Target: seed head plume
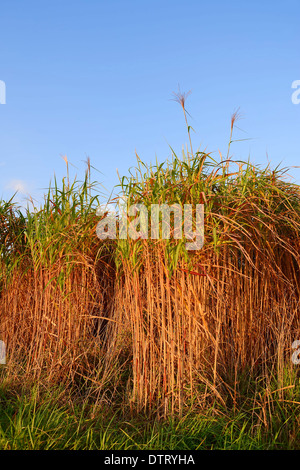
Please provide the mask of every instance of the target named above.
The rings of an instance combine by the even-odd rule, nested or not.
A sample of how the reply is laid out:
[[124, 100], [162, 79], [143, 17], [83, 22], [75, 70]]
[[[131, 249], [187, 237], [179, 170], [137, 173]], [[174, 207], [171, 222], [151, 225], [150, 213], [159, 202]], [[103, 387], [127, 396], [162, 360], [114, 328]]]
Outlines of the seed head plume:
[[242, 116], [240, 112], [240, 108], [239, 108], [235, 110], [231, 117], [231, 131], [233, 131], [233, 128], [235, 124], [235, 122], [239, 120]]
[[90, 176], [91, 172], [91, 164], [90, 157], [87, 157], [86, 162], [85, 162], [87, 167], [86, 172], [87, 176]]
[[233, 113], [231, 117], [231, 123], [230, 138], [228, 146], [227, 158], [226, 160], [230, 159], [229, 158], [230, 149], [232, 141], [233, 131], [235, 124], [242, 116], [240, 112], [240, 108], [237, 108]]
[[191, 90], [186, 93], [184, 91], [183, 94], [180, 90], [180, 88], [178, 85], [178, 91], [177, 93], [173, 92], [174, 97], [173, 100], [180, 104], [183, 110], [186, 124], [188, 132], [190, 145], [191, 153], [191, 155], [193, 155], [193, 151], [191, 139], [190, 130], [191, 128], [188, 123], [187, 118], [187, 114], [190, 116], [185, 107], [185, 103], [188, 97], [191, 93]]
[[187, 112], [185, 108], [185, 103], [188, 97], [191, 93], [191, 90], [186, 93], [184, 91], [183, 94], [180, 90], [180, 87], [178, 87], [178, 91], [177, 93], [173, 92], [174, 97], [173, 100], [179, 103], [185, 112]]

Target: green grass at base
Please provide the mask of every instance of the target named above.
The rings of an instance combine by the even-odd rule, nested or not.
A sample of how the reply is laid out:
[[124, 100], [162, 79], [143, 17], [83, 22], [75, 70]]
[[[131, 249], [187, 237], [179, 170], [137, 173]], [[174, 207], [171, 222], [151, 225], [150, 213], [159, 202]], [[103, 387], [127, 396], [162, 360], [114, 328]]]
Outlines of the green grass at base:
[[10, 391], [2, 390], [0, 394], [0, 450], [57, 450], [61, 449], [72, 450], [207, 450], [241, 450], [300, 449], [299, 406], [276, 402], [271, 413], [267, 415], [258, 408], [245, 407], [237, 411], [225, 410], [216, 404], [204, 412], [189, 412], [180, 419], [175, 418], [158, 421], [156, 417], [151, 420], [141, 415], [126, 417], [121, 408], [109, 414], [108, 409], [96, 409], [91, 404], [76, 402], [61, 398], [55, 390], [42, 395], [33, 390], [28, 394], [17, 395]]

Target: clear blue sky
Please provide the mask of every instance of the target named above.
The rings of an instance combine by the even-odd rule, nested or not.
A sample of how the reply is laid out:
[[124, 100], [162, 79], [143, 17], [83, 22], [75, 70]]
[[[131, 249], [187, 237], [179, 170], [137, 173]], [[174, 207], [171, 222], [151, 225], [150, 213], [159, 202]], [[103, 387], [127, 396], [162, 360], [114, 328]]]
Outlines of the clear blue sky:
[[[65, 173], [64, 155], [78, 168], [77, 174], [83, 176], [85, 157], [90, 156], [92, 164], [104, 174], [93, 173], [110, 190], [118, 182], [116, 167], [123, 176], [135, 162], [135, 150], [144, 161], [149, 162], [157, 157], [161, 162], [170, 156], [169, 143], [179, 154], [187, 139], [184, 121], [179, 105], [170, 100], [179, 83], [182, 91], [193, 90], [187, 102], [187, 109], [192, 116], [190, 123], [197, 133], [193, 135], [193, 145], [217, 154], [219, 150], [226, 154], [232, 112], [239, 107], [244, 118], [237, 124], [242, 130], [235, 133], [237, 139], [253, 139], [232, 146], [234, 158], [249, 159], [256, 163], [267, 164], [267, 156], [273, 167], [282, 161], [284, 166], [300, 165], [300, 105], [291, 104], [292, 82], [300, 79], [300, 0], [221, 1], [135, 0], [72, 0], [48, 1], [0, 0], [0, 79], [6, 82], [6, 105], [0, 105], [0, 196], [8, 198], [16, 187], [39, 198], [55, 172], [59, 180]], [[291, 172], [300, 183], [300, 169]], [[22, 200], [24, 193], [17, 197]]]

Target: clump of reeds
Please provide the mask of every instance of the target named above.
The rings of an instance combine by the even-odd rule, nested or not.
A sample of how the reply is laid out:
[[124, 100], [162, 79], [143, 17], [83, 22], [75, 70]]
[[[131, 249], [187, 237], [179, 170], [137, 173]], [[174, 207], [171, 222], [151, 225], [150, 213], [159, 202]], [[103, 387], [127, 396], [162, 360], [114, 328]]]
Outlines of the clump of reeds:
[[[150, 239], [119, 241], [116, 253], [122, 273], [118, 287], [120, 302], [115, 312], [116, 325], [127, 325], [132, 337], [133, 369], [133, 398], [140, 406], [159, 405], [166, 413], [194, 400], [200, 403], [213, 394], [223, 402], [229, 396], [235, 402], [239, 394], [239, 378], [246, 373], [251, 377], [266, 376], [275, 367], [280, 381], [284, 363], [290, 360], [291, 344], [300, 332], [299, 312], [300, 262], [300, 195], [299, 186], [285, 181], [286, 169], [263, 169], [248, 162], [232, 161], [228, 152], [228, 159], [217, 161], [205, 152], [193, 152], [190, 139], [190, 149], [180, 160], [173, 151], [172, 160], [163, 164], [145, 165], [139, 158], [136, 172], [132, 171], [130, 177], [121, 181], [122, 190], [128, 198], [128, 204], [143, 203], [148, 209], [153, 204], [205, 204], [205, 245], [199, 252], [187, 253], [183, 240], [162, 240], [158, 242]], [[190, 131], [185, 110], [185, 95], [176, 95], [184, 111], [189, 137]], [[231, 121], [230, 144], [237, 115], [235, 112]]]
[[[112, 397], [115, 390], [122, 394], [124, 400], [140, 409], [152, 408], [163, 414], [182, 410], [185, 405], [203, 405], [213, 397], [224, 403], [238, 403], [241, 390], [249, 381], [267, 380], [276, 373], [279, 389], [283, 388], [285, 367], [290, 364], [291, 344], [300, 334], [299, 310], [300, 214], [300, 187], [285, 180], [286, 169], [261, 168], [250, 163], [231, 160], [229, 146], [227, 158], [216, 160], [209, 153], [193, 150], [185, 106], [185, 95], [176, 95], [184, 113], [191, 147], [180, 159], [172, 149], [172, 159], [161, 164], [146, 165], [138, 158], [136, 171], [121, 179], [122, 196], [126, 196], [129, 204], [143, 203], [149, 210], [152, 204], [205, 204], [205, 242], [201, 251], [187, 252], [184, 240], [154, 240], [150, 239], [99, 240], [96, 235], [96, 227], [99, 221], [96, 210], [100, 202], [90, 180], [90, 163], [83, 183], [64, 181], [60, 189], [56, 183], [46, 196], [44, 205], [38, 210], [27, 210], [25, 216], [10, 203], [0, 203], [0, 215], [2, 250], [1, 254], [0, 307], [2, 337], [8, 343], [8, 370], [36, 380], [62, 381], [72, 384], [87, 380]], [[230, 144], [237, 114], [231, 120]]]
[[[100, 203], [99, 190], [95, 192], [95, 184], [90, 181], [89, 166], [83, 182], [75, 181], [71, 183], [67, 177], [60, 188], [56, 181], [45, 197], [45, 201], [41, 208], [27, 209], [24, 217], [19, 211], [15, 212], [11, 206], [2, 205], [2, 225], [6, 231], [1, 232], [5, 241], [3, 255], [0, 259], [1, 267], [1, 302], [0, 309], [2, 338], [7, 343], [8, 372], [24, 381], [24, 376], [36, 380], [48, 380], [49, 382], [80, 383], [91, 375], [96, 379], [105, 367], [103, 348], [104, 337], [99, 342], [98, 333], [103, 330], [103, 317], [108, 317], [113, 289], [114, 271], [110, 244], [99, 244], [95, 231], [99, 219], [96, 215], [96, 210]], [[20, 233], [14, 228], [21, 226]]]

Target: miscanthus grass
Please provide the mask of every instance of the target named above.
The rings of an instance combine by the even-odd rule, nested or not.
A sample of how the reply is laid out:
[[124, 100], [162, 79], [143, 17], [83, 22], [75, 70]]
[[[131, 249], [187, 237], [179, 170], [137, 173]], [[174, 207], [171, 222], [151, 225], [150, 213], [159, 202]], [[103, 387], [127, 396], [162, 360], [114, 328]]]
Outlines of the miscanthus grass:
[[[91, 165], [89, 161], [83, 181], [70, 181], [67, 162], [67, 176], [60, 185], [54, 180], [41, 207], [29, 206], [24, 212], [12, 201], [0, 201], [0, 338], [7, 344], [7, 364], [1, 370], [4, 383], [28, 389], [35, 385], [51, 388], [58, 385], [86, 400], [92, 400], [93, 406], [100, 410], [117, 405], [125, 416], [154, 416], [158, 423], [178, 419], [184, 429], [187, 421], [197, 435], [195, 446], [227, 446], [265, 446], [265, 437], [272, 436], [272, 445], [296, 445], [298, 435], [296, 430], [299, 388], [297, 366], [291, 362], [292, 342], [300, 338], [299, 300], [300, 286], [300, 188], [289, 179], [285, 168], [263, 168], [248, 161], [234, 160], [230, 154], [238, 111], [232, 117], [227, 155], [217, 158], [201, 150], [194, 151], [185, 103], [187, 95], [178, 93], [175, 97], [183, 109], [190, 144], [180, 157], [170, 148], [171, 157], [163, 163], [145, 164], [137, 155], [137, 165], [128, 175], [120, 178], [119, 197], [126, 196], [129, 205], [142, 203], [149, 210], [153, 204], [204, 204], [205, 240], [203, 249], [193, 252], [186, 251], [185, 240], [117, 239], [98, 240], [96, 233], [97, 223], [107, 213], [96, 209], [105, 202], [97, 184], [91, 180]], [[75, 420], [70, 429], [70, 440], [63, 438], [59, 426], [53, 442], [42, 441], [35, 446], [72, 446], [93, 447], [93, 423], [85, 424], [87, 430], [77, 442], [74, 436]], [[164, 445], [166, 425], [161, 424], [157, 435], [154, 427], [144, 438], [132, 429], [115, 446]], [[3, 439], [9, 439], [7, 433], [15, 433], [17, 423], [8, 419], [2, 427]], [[224, 428], [227, 441], [208, 440], [218, 431], [208, 431], [216, 425]], [[210, 409], [217, 410], [213, 419], [196, 420]], [[29, 404], [21, 403], [20, 420], [25, 419]], [[55, 418], [45, 404], [45, 420]], [[180, 438], [170, 445], [190, 445]], [[62, 422], [66, 413], [56, 408]], [[31, 445], [26, 433], [24, 446]], [[115, 219], [118, 227], [118, 213], [111, 213]], [[118, 196], [107, 205], [118, 203]], [[102, 445], [112, 446], [113, 439]], [[246, 402], [248, 407], [245, 416], [243, 408]]]

